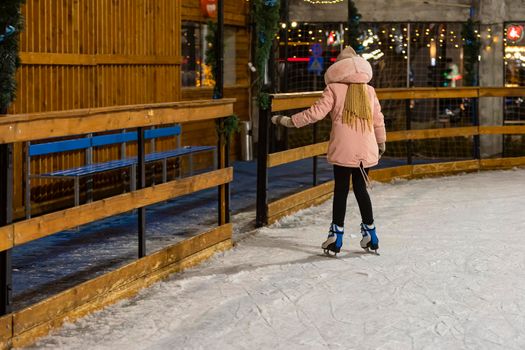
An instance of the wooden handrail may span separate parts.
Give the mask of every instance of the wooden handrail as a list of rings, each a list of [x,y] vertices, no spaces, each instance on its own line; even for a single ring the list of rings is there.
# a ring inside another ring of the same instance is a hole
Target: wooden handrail
[[[485,135],[514,134],[525,134],[525,125],[507,125],[505,126],[480,126],[479,129],[479,134],[481,135]]]
[[[479,88],[475,87],[447,88],[439,88],[433,87],[431,88],[398,88],[376,89],[379,100],[395,100],[418,99],[454,98],[477,98],[479,93]]]
[[[408,130],[387,132],[387,142],[392,142],[414,140],[419,140],[450,137],[466,137],[479,135],[512,134],[525,134],[525,125],[512,125],[508,126],[486,126],[478,127],[474,126],[468,127],[446,128],[434,129]],[[295,148],[279,152],[273,153],[268,155],[267,166],[272,167],[320,155],[326,154],[328,146],[328,141]]]
[[[308,158],[324,154],[326,154],[328,146],[328,142],[322,142],[314,144],[296,148],[279,152],[274,153],[268,155],[267,166],[269,168],[299,160]]]
[[[231,182],[233,178],[233,167],[221,169],[190,177],[171,181],[166,183],[86,204],[15,223],[7,226],[0,227],[0,251],[5,250],[72,228],[112,216],[181,196],[223,184]]]
[[[521,96],[525,96],[525,87],[482,87],[479,91],[479,97],[508,97]]]
[[[380,88],[376,89],[379,100],[395,100],[418,99],[453,98],[465,98],[517,96],[525,96],[525,87],[461,87],[457,88]],[[309,107],[322,95],[321,91],[313,92],[286,93],[273,95],[272,112],[276,112]]]
[[[215,119],[225,117],[233,114],[233,105],[236,99],[218,99],[216,100],[207,100],[121,106],[38,113],[0,116],[0,143],[8,143],[28,141],[114,130],[158,125]]]
[[[449,128],[431,129],[409,130],[396,131],[387,133],[387,142],[401,141],[430,139],[448,137],[464,137],[478,135],[479,133],[478,127],[473,126],[471,127],[461,127]]]
[[[512,157],[506,158],[464,160],[460,161],[398,166],[371,170],[369,175],[372,180],[382,182],[387,182],[397,178],[403,178],[407,179],[416,178],[424,176],[433,176],[463,172],[494,169],[506,169],[518,166],[525,167],[525,157]],[[267,204],[268,212],[268,223],[271,224],[283,217],[296,212],[301,209],[320,204],[329,199],[333,193],[334,180],[324,183],[276,200]]]

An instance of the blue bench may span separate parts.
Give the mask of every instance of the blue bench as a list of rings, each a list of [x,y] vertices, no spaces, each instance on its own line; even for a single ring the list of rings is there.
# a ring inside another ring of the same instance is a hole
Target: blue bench
[[[26,190],[25,194],[26,208],[26,217],[31,218],[31,199],[30,190],[31,178],[66,179],[74,180],[74,196],[75,206],[80,205],[80,179],[108,171],[130,168],[130,190],[134,191],[136,187],[136,168],[138,164],[137,157],[126,157],[126,143],[137,141],[138,137],[136,132],[122,132],[104,135],[90,136],[68,140],[36,144],[28,143],[26,155]],[[181,129],[180,125],[169,127],[145,130],[145,140],[150,140],[152,152],[146,155],[145,159],[147,163],[156,162],[162,162],[162,181],[167,182],[167,159],[189,155],[189,174],[193,175],[193,154],[208,151],[214,151],[214,165],[216,169],[216,146],[187,146],[181,147],[180,139]],[[85,150],[86,165],[74,168],[59,170],[37,175],[32,175],[30,165],[31,157],[49,155],[49,154],[73,151]],[[97,163],[92,163],[92,153],[94,148],[121,143],[121,159]],[[173,136],[177,137],[177,148],[172,150],[155,152],[155,139]]]

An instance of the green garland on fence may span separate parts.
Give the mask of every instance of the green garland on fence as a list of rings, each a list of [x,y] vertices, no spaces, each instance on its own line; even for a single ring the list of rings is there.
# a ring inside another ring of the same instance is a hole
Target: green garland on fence
[[[21,7],[25,0],[3,0],[0,4],[0,110],[7,109],[16,96],[17,85],[15,75],[17,69],[20,65],[19,50],[19,37],[18,33],[23,30],[23,19],[21,13]]]
[[[259,105],[262,109],[266,110],[271,107],[270,106],[271,102],[270,101],[270,95],[268,92],[261,91],[259,94],[258,99]]]
[[[362,52],[364,50],[364,46],[359,42],[359,37],[361,36],[361,32],[359,27],[361,18],[362,17],[357,8],[352,0],[348,0],[349,2],[348,30],[349,45],[358,53]]]
[[[266,110],[269,106],[269,97],[262,90],[264,77],[266,73],[266,64],[270,58],[274,39],[278,31],[278,27],[280,18],[280,0],[253,0],[252,14],[255,25],[255,33],[256,37],[255,48],[255,64],[258,74],[257,92],[259,95],[259,105]]]
[[[464,81],[464,86],[478,86],[478,75],[477,70],[479,59],[481,44],[480,39],[475,31],[479,23],[474,21],[470,18],[463,24],[461,33],[464,40],[463,46],[464,52],[464,70],[465,74]]]
[[[225,139],[231,139],[231,138],[235,132],[240,132],[239,119],[237,115],[232,115],[222,120],[222,127],[221,124],[221,120],[216,120],[216,128],[217,134],[221,137]]]
[[[216,22],[208,21],[208,32],[205,39],[207,43],[205,63],[211,67],[212,75],[215,82],[217,81],[218,69],[218,57],[216,47],[216,42],[218,26]],[[216,131],[219,136],[225,139],[231,139],[231,138],[235,132],[239,132],[239,119],[237,115],[232,115],[222,120],[216,120]],[[215,83],[213,98],[218,98],[218,91],[217,86]]]

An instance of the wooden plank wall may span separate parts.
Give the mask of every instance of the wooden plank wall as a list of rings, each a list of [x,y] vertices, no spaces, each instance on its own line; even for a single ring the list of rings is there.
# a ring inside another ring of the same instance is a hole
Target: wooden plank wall
[[[225,97],[238,99],[234,106],[234,113],[242,120],[249,120],[249,92],[250,73],[247,66],[250,59],[250,34],[248,28],[249,3],[245,0],[225,0],[224,6],[225,12],[224,18],[226,26],[235,28],[236,36],[235,40],[236,46],[235,52],[236,58],[236,80],[235,85],[229,86],[225,86],[224,93]],[[213,121],[194,123],[185,127],[186,132],[183,132],[183,142],[188,143],[199,140],[206,143],[214,140],[215,134]],[[199,5],[200,0],[184,0],[182,6],[182,21],[205,23],[210,19],[202,15]],[[213,93],[211,88],[182,88],[182,100],[204,99],[208,99],[212,98]],[[231,146],[231,159],[234,160],[236,155],[240,154],[240,145],[236,141],[239,137],[235,137]],[[199,156],[195,158],[198,166],[209,163],[209,156]]]
[[[180,45],[181,1],[165,0],[82,0],[68,1],[46,0],[27,0],[23,10],[26,25],[20,40],[22,65],[17,74],[19,84],[16,102],[11,106],[9,113],[26,113],[147,103],[179,101],[181,96],[180,85],[181,49]],[[85,156],[83,151],[60,154],[48,157],[40,157],[32,162],[32,174],[84,164]],[[45,202],[73,194],[71,182],[37,180],[32,183],[33,201]],[[120,155],[120,146],[98,149],[93,156],[95,161],[118,159]],[[25,167],[23,160],[24,144],[15,144],[15,178],[23,178]],[[94,178],[96,187],[109,186],[122,181],[120,174],[114,173]],[[18,180],[15,185],[15,213],[20,214],[24,205],[23,198],[24,185]],[[157,141],[157,150],[177,146],[174,140]],[[136,147],[130,144],[129,154],[136,153]]]
[[[9,113],[24,113],[120,105],[175,101],[180,99],[180,1],[164,0],[121,0],[115,1],[93,0],[60,1],[52,0],[28,0],[22,11],[26,20],[25,30],[21,36],[21,53],[23,65],[18,73],[19,89],[17,99]]]
[[[110,106],[212,98],[211,88],[195,88],[181,89],[180,77],[181,49],[181,21],[205,22],[209,20],[201,14],[199,0],[174,1],[170,0],[85,0],[67,1],[45,0],[28,0],[23,10],[26,22],[25,30],[21,36],[21,56],[23,64],[17,75],[19,86],[17,99],[8,112],[13,114]],[[248,27],[249,2],[242,0],[225,0],[225,24],[236,31],[236,84],[225,88],[225,97],[236,97],[235,112],[243,121],[249,118],[248,95],[250,76],[247,66],[250,50],[250,37]],[[59,206],[70,205],[73,188],[71,181],[34,180],[31,189],[35,209],[39,210],[39,202],[45,207],[54,202]],[[31,173],[36,174],[84,164],[86,154],[82,151],[37,158],[31,162]],[[183,124],[182,145],[214,145],[216,141],[214,121]],[[115,183],[122,183],[122,173],[116,172],[94,177],[95,188],[111,189]],[[119,146],[102,147],[94,153],[94,162],[121,158]],[[25,146],[18,143],[15,147],[15,178],[23,178],[25,169],[24,156]],[[20,217],[24,206],[24,184],[18,180],[14,189],[15,214]],[[205,167],[211,164],[211,153],[195,157],[195,168]],[[177,146],[174,139],[160,141],[156,143],[157,150],[168,149]],[[241,150],[234,139],[231,149],[232,161]],[[136,153],[136,145],[130,144],[127,150],[128,156]]]

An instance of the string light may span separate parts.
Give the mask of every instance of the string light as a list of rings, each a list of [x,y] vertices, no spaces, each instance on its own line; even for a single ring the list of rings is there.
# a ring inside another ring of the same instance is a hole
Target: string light
[[[437,30],[431,30],[427,27],[411,29],[412,37],[407,36],[408,28],[401,26],[397,27],[389,25],[377,28],[368,28],[363,30],[364,35],[360,38],[360,42],[365,49],[361,56],[371,60],[378,60],[379,56],[375,54],[371,55],[375,50],[381,53],[381,57],[385,55],[389,56],[390,52],[399,56],[399,59],[408,59],[407,51],[407,47],[420,41],[423,46],[431,47],[430,43],[439,47],[443,47],[452,48],[456,50],[460,48],[466,40],[458,35],[458,31],[441,28]],[[342,35],[344,34],[343,26],[336,30],[332,29],[319,29],[315,24],[312,28],[305,23],[289,23],[284,30],[290,32],[287,44],[281,36],[279,45],[288,45],[293,47],[310,46],[316,43],[326,43],[328,48],[336,46],[329,38],[335,34]],[[478,35],[484,40],[488,32],[480,33],[478,30]],[[344,42],[342,37],[337,40],[337,46],[342,45]],[[493,29],[491,34],[491,39],[495,38]]]
[[[302,0],[304,1],[313,4],[335,4],[345,1],[343,0]]]

